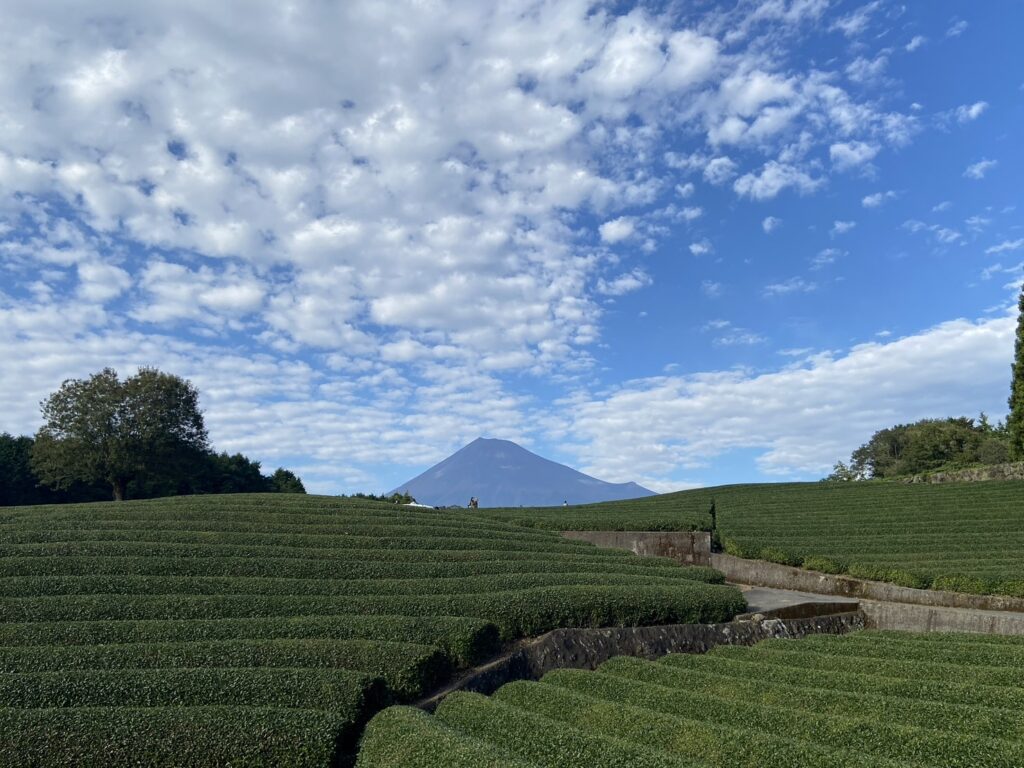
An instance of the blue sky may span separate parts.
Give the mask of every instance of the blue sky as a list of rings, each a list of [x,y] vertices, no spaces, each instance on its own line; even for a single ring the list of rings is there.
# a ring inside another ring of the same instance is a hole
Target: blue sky
[[[39,427],[38,402],[65,378],[150,365],[191,378],[200,389],[213,444],[298,471],[312,491],[335,492],[392,488],[478,436],[503,437],[607,480],[636,480],[660,491],[713,483],[818,478],[878,428],[927,416],[1004,414],[1024,249],[1020,192],[1024,106],[1023,5],[1007,0],[987,3],[799,0],[680,3],[504,2],[240,4],[99,2],[10,5],[0,48],[0,430],[29,434]]]

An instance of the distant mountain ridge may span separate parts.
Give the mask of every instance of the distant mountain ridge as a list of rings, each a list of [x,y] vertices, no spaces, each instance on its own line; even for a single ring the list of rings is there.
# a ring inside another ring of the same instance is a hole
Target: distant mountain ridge
[[[420,502],[437,506],[466,505],[471,497],[476,497],[482,507],[517,506],[556,506],[564,503],[578,504],[627,499],[655,495],[652,491],[633,482],[611,483],[603,481],[533,453],[510,441],[480,437],[416,477],[398,486],[393,492],[407,492]]]

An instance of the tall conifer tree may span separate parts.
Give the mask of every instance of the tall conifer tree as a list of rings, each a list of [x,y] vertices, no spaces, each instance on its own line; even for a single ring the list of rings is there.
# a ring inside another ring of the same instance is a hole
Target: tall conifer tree
[[[1009,399],[1009,412],[1007,423],[1010,440],[1010,459],[1017,461],[1024,460],[1024,286],[1019,301],[1019,313],[1016,334],[1014,363],[1012,369],[1011,393]]]

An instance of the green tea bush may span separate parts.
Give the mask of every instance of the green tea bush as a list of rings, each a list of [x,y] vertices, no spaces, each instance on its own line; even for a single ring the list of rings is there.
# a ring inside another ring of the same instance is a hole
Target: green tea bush
[[[407,707],[396,706],[383,711],[373,719],[364,732],[355,768],[435,768],[442,765],[448,768],[529,768],[532,764],[517,759],[492,744],[466,736],[448,727],[421,710]]]
[[[321,615],[227,619],[41,622],[0,624],[0,646],[39,645],[90,645],[116,643],[148,643],[248,639],[359,639],[406,642],[439,646],[462,665],[470,665],[495,655],[500,647],[499,631],[496,625],[486,620],[466,617],[436,616],[372,616],[356,615]]]
[[[416,700],[449,680],[456,669],[488,659],[506,642],[562,627],[725,621],[746,608],[742,595],[711,568],[685,569],[666,559],[646,559],[481,516],[402,508],[374,502],[303,497],[239,495],[69,506],[0,509],[0,708],[5,714],[0,744],[35,765],[121,764],[340,765],[366,720],[388,702]],[[466,735],[433,728],[434,737],[456,753],[513,766],[517,760]],[[48,748],[39,732],[59,731]]]
[[[91,765],[107,768],[135,768],[141,765],[186,765],[192,768],[218,768],[235,765],[293,768],[323,768],[334,763],[338,741],[342,739],[348,724],[332,713],[314,710],[273,708],[175,706],[138,708],[119,707],[30,709],[0,708],[0,755],[17,757],[17,764],[42,768]]]

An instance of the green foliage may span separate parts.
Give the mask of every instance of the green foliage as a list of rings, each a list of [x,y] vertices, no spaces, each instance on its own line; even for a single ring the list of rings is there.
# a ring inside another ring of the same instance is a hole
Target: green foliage
[[[270,478],[270,486],[269,491],[279,493],[292,493],[305,494],[306,490],[301,480],[292,472],[286,469],[278,467]]]
[[[1009,412],[1007,420],[1007,427],[1009,447],[1008,453],[1011,460],[1017,461],[1024,460],[1024,288],[1022,288],[1018,306],[1019,310],[1016,332],[1014,358],[1012,369],[1011,391],[1008,400]]]
[[[711,530],[712,520],[710,512],[713,502],[713,492],[708,488],[679,494],[667,494],[631,500],[562,507],[518,508],[489,508],[485,510],[473,510],[472,514],[482,518],[502,520],[534,528],[553,530],[599,530],[672,531]]]
[[[1010,457],[1010,441],[1008,429],[1001,424],[993,426],[982,412],[977,420],[966,418],[926,419],[910,424],[902,424],[877,431],[868,442],[854,451],[849,463],[837,462],[832,473],[825,479],[831,481],[844,481],[903,477],[941,470],[953,470],[978,465],[1004,464]]]
[[[983,483],[913,484],[876,482],[842,483],[790,483],[737,485],[681,492],[626,502],[611,502],[580,511],[573,522],[582,528],[629,527],[630,516],[641,522],[662,514],[645,510],[706,510],[713,495],[722,547],[727,554],[750,559],[764,559],[831,573],[848,573],[909,586],[1024,597],[1024,528],[1021,524],[1021,491],[1024,485],[1021,481],[991,481]],[[549,526],[551,511],[538,510],[537,526]],[[982,417],[986,429],[995,429]]]
[[[396,709],[382,711],[368,726],[359,765],[363,768],[405,764],[388,762],[390,745],[423,733],[413,765],[422,768],[446,766],[444,735],[472,740],[475,750],[463,764],[474,767],[508,753],[539,766],[579,768],[586,766],[838,766],[868,768],[919,765],[1009,767],[1024,764],[1024,638],[969,635],[914,635],[892,632],[862,632],[844,636],[819,635],[800,640],[765,641],[752,647],[720,646],[705,654],[669,655],[655,662],[629,657],[612,658],[595,671],[556,670],[537,682],[510,682],[489,698],[474,694],[455,694],[444,701],[433,718]],[[489,747],[497,751],[495,758],[482,751]]]
[[[848,569],[848,565],[842,562],[834,560],[831,558],[814,555],[805,556],[801,565],[806,569],[831,574],[840,574],[844,572]]]
[[[400,766],[404,768],[433,768],[442,764],[447,768],[527,768],[533,764],[514,759],[505,751],[484,741],[467,736],[445,725],[422,710],[396,705],[379,714],[366,729],[355,768],[379,768]]]
[[[19,765],[61,768],[65,766],[102,766],[106,768],[134,768],[141,765],[158,766],[185,765],[196,768],[216,768],[229,765],[270,766],[277,768],[323,768],[335,762],[336,743],[344,738],[349,726],[340,715],[320,710],[231,706],[141,707],[118,707],[25,709],[0,708],[0,754],[17,757]]]
[[[436,616],[367,616],[355,614],[342,614],[228,619],[87,621],[14,623],[0,624],[0,646],[67,646],[133,643],[199,642],[215,640],[256,639],[363,639],[437,645],[459,664],[470,665],[495,655],[499,648],[499,630],[492,622],[468,617]]]
[[[0,676],[1,750],[9,746],[39,765],[126,764],[130,748],[116,739],[138,730],[136,763],[283,765],[337,765],[365,721],[386,703],[416,700],[449,679],[455,669],[491,657],[504,642],[562,627],[724,621],[746,608],[739,590],[715,583],[722,575],[563,539],[551,531],[523,529],[497,520],[371,501],[282,494],[174,497],[114,504],[8,507],[0,511],[0,580]],[[433,729],[436,744],[501,765],[501,753],[456,734]],[[209,747],[207,756],[183,745],[176,763],[160,740],[160,728],[171,746],[188,737]],[[48,753],[33,729],[61,728]]]
[[[114,370],[108,368],[84,380],[68,380],[42,403],[43,426],[37,435],[33,451],[33,467],[43,482],[57,488],[67,488],[75,481],[110,483],[116,500],[125,499],[128,482],[135,480],[180,478],[195,468],[198,458],[207,448],[207,434],[198,403],[198,392],[190,383],[178,377],[149,368],[141,368],[137,374],[121,381]]]

